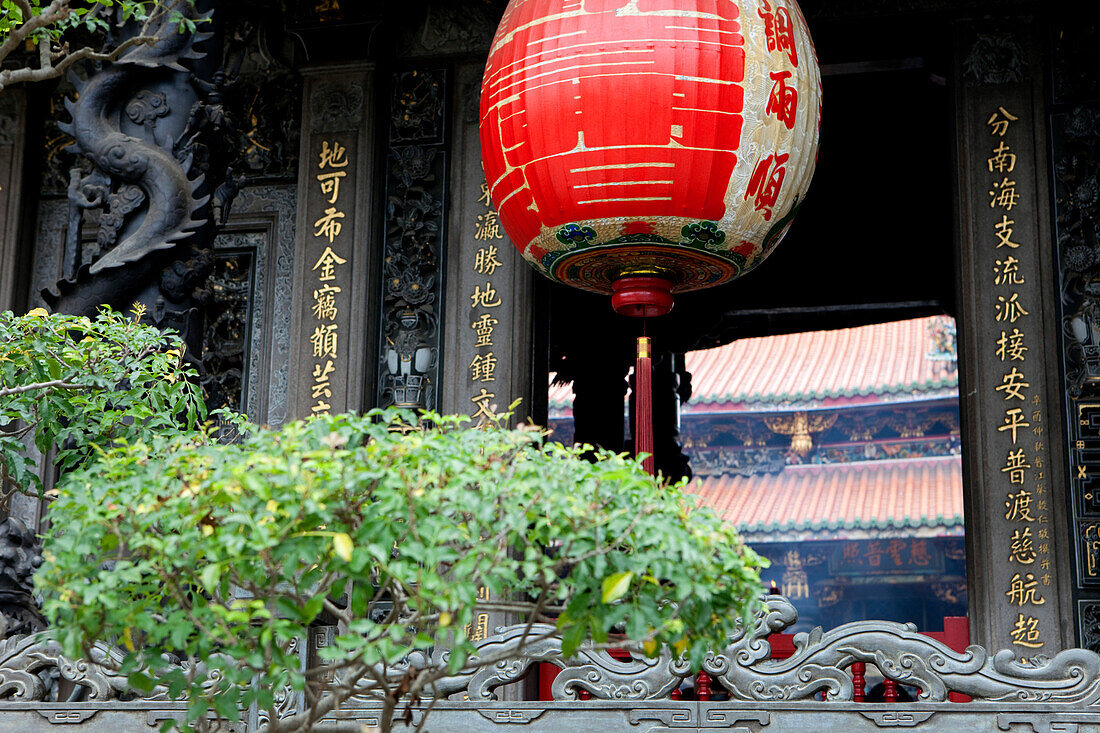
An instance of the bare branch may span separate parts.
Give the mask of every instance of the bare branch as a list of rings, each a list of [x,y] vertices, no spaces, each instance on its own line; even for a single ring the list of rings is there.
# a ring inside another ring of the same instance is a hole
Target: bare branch
[[[23,393],[36,390],[53,388],[78,390],[85,389],[101,389],[93,385],[86,385],[74,383],[61,379],[34,383],[12,387],[0,388],[0,397]]]

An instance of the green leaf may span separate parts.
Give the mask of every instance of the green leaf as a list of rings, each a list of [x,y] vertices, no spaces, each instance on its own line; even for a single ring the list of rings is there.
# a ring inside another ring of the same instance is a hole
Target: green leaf
[[[351,562],[354,546],[350,536],[346,533],[340,532],[333,535],[333,548],[336,554],[345,562]]]
[[[620,599],[627,593],[634,575],[634,571],[623,571],[611,575],[605,578],[602,583],[602,603],[607,604],[612,603]]]

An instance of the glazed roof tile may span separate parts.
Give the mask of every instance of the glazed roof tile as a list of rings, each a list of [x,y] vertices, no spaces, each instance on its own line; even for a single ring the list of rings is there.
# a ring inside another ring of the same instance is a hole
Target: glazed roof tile
[[[780,473],[749,476],[726,475],[695,478],[684,490],[699,497],[701,504],[712,507],[725,521],[734,525],[750,540],[755,536],[802,531],[886,530],[912,530],[923,527],[961,528],[963,520],[963,502],[961,458],[957,456],[936,457],[838,464],[811,464],[785,467]]]
[[[950,320],[939,316],[827,331],[808,332],[738,340],[717,348],[687,353],[685,366],[692,375],[693,396],[685,406],[685,412],[770,411],[823,408],[865,403],[896,402],[952,396],[958,392],[958,373],[951,362],[928,358],[935,349],[931,326]],[[550,407],[554,415],[568,414],[573,398],[570,384],[550,387]]]

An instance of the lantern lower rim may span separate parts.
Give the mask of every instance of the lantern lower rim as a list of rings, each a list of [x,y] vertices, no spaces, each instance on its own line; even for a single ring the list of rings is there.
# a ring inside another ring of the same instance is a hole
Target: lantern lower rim
[[[671,311],[674,304],[672,292],[673,286],[671,281],[662,277],[646,274],[632,274],[621,277],[612,283],[612,307],[618,314],[630,317],[656,317],[665,315]]]

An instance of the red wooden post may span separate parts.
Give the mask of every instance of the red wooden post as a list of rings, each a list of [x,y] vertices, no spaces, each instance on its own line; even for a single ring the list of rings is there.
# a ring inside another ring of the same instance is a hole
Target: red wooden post
[[[956,652],[964,652],[970,641],[968,617],[958,617],[950,616],[944,618],[944,628],[945,644]],[[962,693],[950,692],[948,698],[951,702],[968,702],[973,698]]]
[[[675,700],[683,700],[683,694],[678,685],[670,694],[670,699]]]
[[[899,698],[898,689],[898,683],[892,679],[886,678],[884,681],[884,693],[883,697],[885,702],[897,702]]]
[[[851,666],[851,671],[853,682],[853,702],[865,702],[865,692],[866,682],[865,678],[866,664],[863,662],[854,662]]]
[[[591,693],[587,690],[583,688],[580,688],[578,694],[579,700],[587,700],[591,699]]]
[[[696,699],[702,701],[706,701],[711,699],[711,679],[707,673],[703,672],[699,672],[696,679]]]

